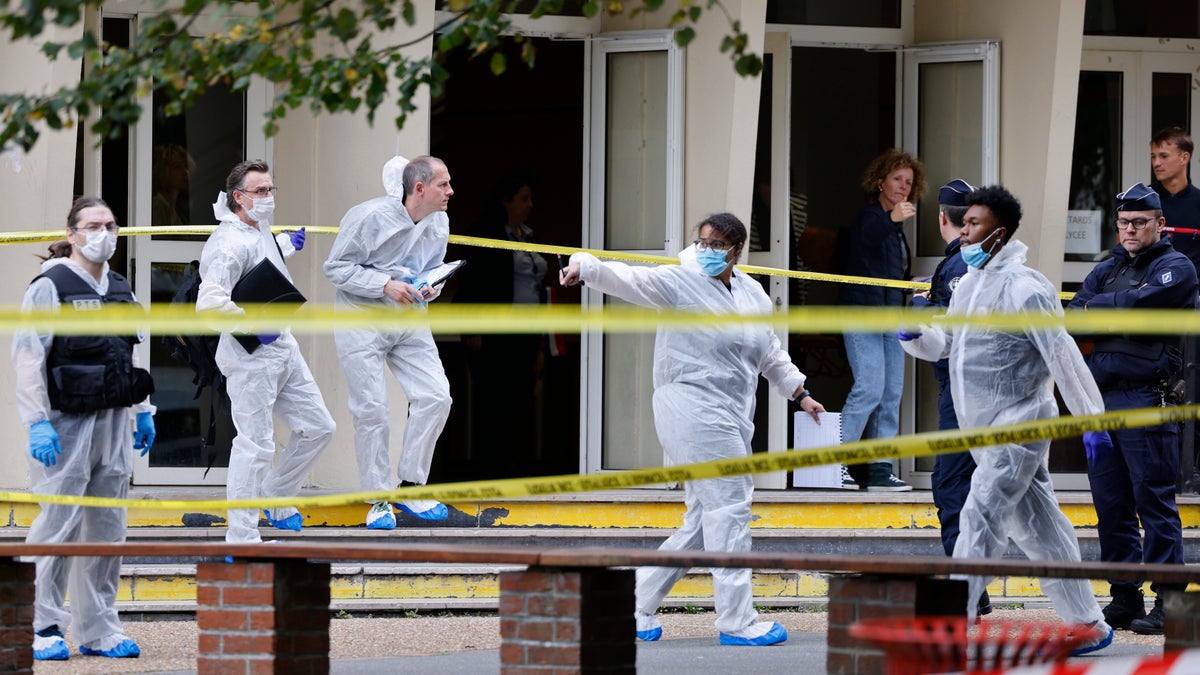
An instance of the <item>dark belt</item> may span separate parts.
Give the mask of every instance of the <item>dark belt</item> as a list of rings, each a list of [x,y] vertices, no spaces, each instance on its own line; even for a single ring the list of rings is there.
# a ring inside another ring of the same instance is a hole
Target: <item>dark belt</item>
[[[1152,380],[1146,380],[1138,381],[1123,379],[1119,379],[1110,382],[1102,388],[1107,391],[1120,390],[1129,390],[1143,388],[1152,388],[1160,392],[1165,388],[1163,382]]]

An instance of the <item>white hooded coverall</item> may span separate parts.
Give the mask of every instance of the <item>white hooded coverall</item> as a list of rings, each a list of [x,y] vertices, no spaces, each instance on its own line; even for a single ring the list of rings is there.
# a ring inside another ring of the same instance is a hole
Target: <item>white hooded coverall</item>
[[[322,451],[331,440],[336,425],[291,332],[285,327],[277,340],[248,353],[228,331],[221,334],[215,362],[226,377],[236,435],[233,440],[227,479],[227,495],[230,500],[296,495]],[[269,221],[260,221],[257,227],[247,224],[226,208],[224,192],[213,207],[220,224],[205,244],[200,261],[201,282],[196,303],[197,310],[244,315],[244,310],[232,301],[231,291],[240,278],[266,257],[290,280],[280,249],[294,254],[284,235],[278,242],[271,234]],[[229,509],[227,542],[260,542],[257,509]],[[273,414],[277,414],[293,432],[276,463]]]
[[[653,375],[653,409],[658,438],[671,461],[679,464],[749,456],[758,377],[760,373],[788,399],[806,382],[768,324],[740,324],[731,326],[701,326],[684,330],[660,328],[656,336]],[[759,283],[734,268],[730,289],[698,268],[693,248],[680,253],[682,264],[639,268],[616,262],[601,262],[586,252],[573,254],[570,262],[580,264],[580,277],[589,287],[642,306],[699,312],[771,315],[773,305]],[[751,547],[750,523],[753,482],[749,475],[686,482],[684,525],[661,545],[659,550],[749,551]],[[759,621],[753,603],[750,569],[713,569],[717,629],[723,633],[739,632]],[[637,570],[636,610],[653,615],[670,589],[686,573],[686,569],[647,567]]]
[[[385,369],[389,369],[399,382],[410,404],[397,471],[399,480],[423,485],[427,482],[436,443],[448,418],[452,402],[449,385],[429,327],[389,330],[336,330],[333,337],[348,386],[348,405],[355,423],[355,448],[362,490],[387,491],[397,486],[390,476],[389,441],[390,432]],[[357,205],[346,212],[323,272],[337,290],[334,304],[343,309],[383,306],[401,308],[399,304],[384,295],[383,288],[391,279],[414,284],[443,263],[447,248],[450,224],[445,212],[436,211],[415,224],[404,206],[399,171],[389,172],[385,166],[384,181],[388,194]]]
[[[985,327],[963,327],[945,331],[936,326],[921,326],[922,337],[900,343],[909,354],[932,362],[949,356],[949,373],[956,413],[961,429],[974,429],[1056,417],[1059,412],[1049,382],[1052,377],[1070,411],[1078,416],[1104,413],[1103,399],[1073,339],[1062,327],[1011,332]],[[953,555],[959,558],[1002,558],[1010,537],[1031,560],[1080,561],[1080,550],[1072,525],[1059,508],[1044,461],[1051,441],[1043,439],[1029,442],[971,449],[977,467],[960,518],[961,531]],[[1027,246],[1012,239],[981,269],[969,268],[951,299],[947,316],[999,313],[1061,316],[1063,312],[1056,290],[1043,275],[1025,265]],[[1041,588],[1065,622],[1087,624],[1104,618],[1088,582],[1081,579],[1040,579]],[[989,578],[969,577],[968,612],[972,617]]]
[[[138,412],[156,412],[148,399],[129,408],[112,408],[90,413],[67,414],[51,409],[47,391],[45,362],[54,337],[52,332],[16,331],[13,339],[12,358],[17,382],[16,403],[24,426],[48,419],[58,435],[62,451],[53,467],[28,457],[33,493],[120,498],[127,496],[133,465],[132,421]],[[115,605],[121,557],[36,557],[35,632],[56,624],[64,632],[75,618],[72,630],[76,644],[85,644],[123,632]],[[124,542],[126,534],[126,509],[43,504],[27,535],[26,543]],[[21,310],[59,310],[60,304],[56,288],[50,279],[42,278],[27,287]],[[70,268],[101,296],[108,294],[110,268],[104,263],[100,282],[70,258],[54,258],[42,263],[43,271],[59,264]],[[68,585],[72,605],[69,614],[64,608]],[[139,366],[137,351],[133,352],[133,366]]]

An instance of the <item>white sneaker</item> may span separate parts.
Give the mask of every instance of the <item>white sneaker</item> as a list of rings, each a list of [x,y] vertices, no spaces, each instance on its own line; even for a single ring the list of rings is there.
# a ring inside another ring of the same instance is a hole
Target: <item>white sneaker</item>
[[[366,525],[368,529],[385,530],[393,530],[396,526],[396,521],[392,505],[385,501],[381,502],[373,502],[371,508],[366,517]]]
[[[840,466],[841,472],[842,489],[851,490],[860,490],[860,486],[851,475],[847,466],[843,464]]]

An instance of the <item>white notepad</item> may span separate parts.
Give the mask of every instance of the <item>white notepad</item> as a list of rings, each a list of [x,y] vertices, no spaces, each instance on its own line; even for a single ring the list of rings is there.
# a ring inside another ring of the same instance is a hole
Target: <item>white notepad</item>
[[[841,414],[836,412],[819,413],[821,424],[817,424],[808,412],[796,411],[794,421],[793,449],[798,450],[835,446],[842,444],[842,433]],[[829,488],[838,489],[842,487],[840,464],[827,465],[794,469],[792,473],[793,487],[806,488]]]

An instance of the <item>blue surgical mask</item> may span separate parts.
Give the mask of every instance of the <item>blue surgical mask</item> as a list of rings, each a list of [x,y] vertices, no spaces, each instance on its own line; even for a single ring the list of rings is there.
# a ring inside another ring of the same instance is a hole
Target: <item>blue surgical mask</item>
[[[983,248],[983,243],[1001,230],[995,230],[992,234],[987,237],[981,242],[960,247],[960,254],[964,262],[970,267],[977,269],[981,269],[984,264],[991,258],[996,243],[999,243],[999,238],[987,252]]]
[[[711,249],[698,249],[696,251],[696,258],[699,265],[703,272],[708,275],[714,277],[719,275],[730,265],[726,259],[727,251],[719,251]]]

